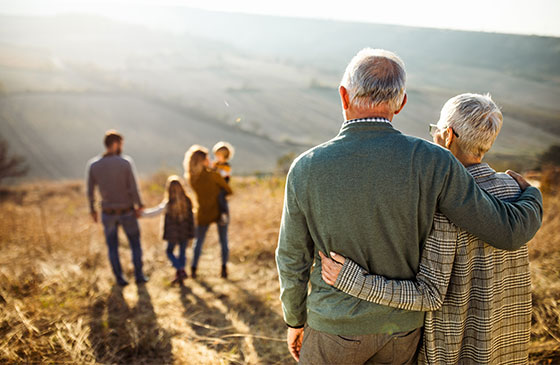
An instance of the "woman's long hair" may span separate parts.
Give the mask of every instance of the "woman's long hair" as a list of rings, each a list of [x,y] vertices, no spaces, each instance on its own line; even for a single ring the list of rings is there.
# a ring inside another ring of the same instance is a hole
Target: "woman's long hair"
[[[173,175],[167,179],[165,195],[165,200],[167,203],[166,213],[170,215],[173,219],[180,220],[185,220],[189,215],[189,210],[193,207],[189,204],[189,200],[179,176]]]
[[[192,187],[192,182],[196,180],[204,169],[204,163],[208,156],[208,149],[202,146],[198,145],[192,145],[189,149],[185,154],[183,165],[185,173],[185,177]]]

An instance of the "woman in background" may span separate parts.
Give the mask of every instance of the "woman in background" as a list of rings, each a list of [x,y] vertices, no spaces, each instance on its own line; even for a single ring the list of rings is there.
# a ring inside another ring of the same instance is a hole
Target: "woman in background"
[[[184,164],[185,176],[189,184],[196,194],[198,203],[196,241],[194,249],[194,255],[192,263],[192,277],[196,278],[197,267],[206,234],[211,223],[218,223],[220,218],[220,211],[218,203],[218,197],[222,188],[228,194],[232,194],[232,190],[221,175],[217,172],[210,169],[210,163],[207,149],[199,145],[193,145],[185,154]],[[222,255],[221,278],[227,278],[227,263],[229,254],[227,230],[229,224],[218,224],[217,226]]]

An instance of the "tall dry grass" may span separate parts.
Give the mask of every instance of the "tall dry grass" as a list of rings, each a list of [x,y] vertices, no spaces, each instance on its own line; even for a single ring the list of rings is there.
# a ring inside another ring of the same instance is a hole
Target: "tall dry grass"
[[[164,364],[169,363],[202,364],[291,363],[284,341],[285,332],[278,296],[278,280],[274,262],[274,255],[283,199],[283,179],[234,178],[235,194],[231,201],[230,245],[231,249],[230,280],[220,280],[220,255],[215,228],[210,231],[199,267],[199,280],[188,279],[184,288],[169,285],[174,273],[165,256],[165,245],[160,239],[160,219],[142,219],[141,224],[145,271],[152,278],[146,286],[129,285],[123,289],[115,285],[109,266],[101,226],[92,224],[87,212],[82,182],[40,183],[0,190],[0,363],[35,362]],[[552,193],[545,195],[545,217],[543,227],[530,244],[534,307],[531,350],[531,362],[560,363],[560,285],[558,281],[560,266],[560,195]],[[141,185],[147,205],[156,205],[162,198],[165,174],[160,174]],[[134,277],[126,238],[121,236],[121,262],[128,278]],[[192,245],[188,250],[188,259],[192,258]]]
[[[535,237],[529,244],[530,266],[531,271],[533,294],[533,310],[531,348],[531,360],[547,363],[560,363],[560,236],[560,193],[549,193],[544,195],[544,218],[542,227]],[[558,191],[560,184],[552,188],[548,187],[551,191]]]
[[[80,182],[35,184],[1,190],[0,196],[0,363],[26,362],[155,364],[176,363],[189,364],[284,363],[291,359],[284,345],[285,329],[278,300],[278,282],[273,259],[273,253],[281,211],[282,182],[275,180],[244,179],[234,186],[238,193],[232,198],[231,249],[230,281],[220,279],[220,256],[215,229],[209,233],[199,267],[199,280],[188,279],[184,288],[172,287],[170,283],[174,273],[165,255],[165,244],[160,239],[160,219],[142,219],[141,224],[145,271],[151,278],[149,284],[142,286],[130,285],[124,288],[116,287],[109,266],[101,226],[92,224],[87,213],[83,186]],[[158,176],[142,185],[147,205],[156,205],[162,198],[163,176]],[[120,254],[126,276],[132,280],[133,272],[127,241],[122,235]],[[192,257],[192,245],[188,250],[188,258]]]

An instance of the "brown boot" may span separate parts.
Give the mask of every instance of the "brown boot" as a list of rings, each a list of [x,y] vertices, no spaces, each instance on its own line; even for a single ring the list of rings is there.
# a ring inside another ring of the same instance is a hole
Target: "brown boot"
[[[173,278],[172,285],[177,284],[178,284],[182,281],[181,277],[181,273],[179,269],[178,270],[177,268],[176,273],[174,280]]]
[[[191,267],[191,277],[194,279],[198,278],[197,277],[196,272],[197,268],[195,267]]]
[[[227,267],[226,265],[222,265],[221,276],[221,278],[227,279],[228,278]]]

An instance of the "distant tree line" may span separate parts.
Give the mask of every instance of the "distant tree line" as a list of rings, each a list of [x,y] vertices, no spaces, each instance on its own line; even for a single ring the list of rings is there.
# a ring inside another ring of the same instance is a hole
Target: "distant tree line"
[[[540,189],[544,194],[552,194],[560,192],[560,145],[552,145],[543,153],[539,156],[539,167],[542,173]]]
[[[540,155],[539,161],[541,169],[543,167],[549,166],[560,167],[560,145],[551,145],[544,153]]]
[[[0,138],[0,183],[7,178],[15,178],[24,176],[28,173],[29,169],[24,157],[18,155],[10,154],[8,142],[4,139]]]

